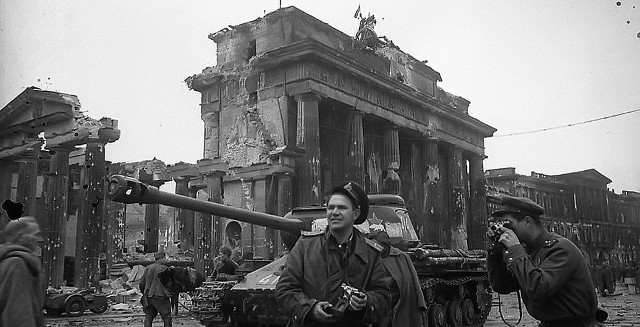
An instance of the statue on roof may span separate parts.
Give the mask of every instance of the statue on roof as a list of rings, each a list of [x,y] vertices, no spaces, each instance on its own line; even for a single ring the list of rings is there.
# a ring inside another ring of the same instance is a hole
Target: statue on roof
[[[364,43],[368,47],[375,49],[381,42],[381,41],[374,30],[376,23],[375,15],[368,14],[367,18],[363,16],[360,11],[360,5],[354,14],[354,18],[359,18],[360,22],[358,30],[355,36],[355,39]]]

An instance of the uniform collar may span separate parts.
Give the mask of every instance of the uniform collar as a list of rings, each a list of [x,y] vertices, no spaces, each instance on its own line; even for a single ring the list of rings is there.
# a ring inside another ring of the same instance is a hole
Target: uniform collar
[[[353,254],[360,258],[364,263],[368,263],[367,246],[364,239],[364,235],[360,231],[355,228],[353,228],[352,234],[349,241],[352,248]],[[339,245],[336,239],[332,236],[328,228],[326,229],[324,237],[326,245],[329,250],[339,250]]]
[[[545,230],[534,240],[526,245],[527,245],[527,250],[530,252],[534,251],[540,248],[544,243],[544,242],[553,238],[553,234]]]

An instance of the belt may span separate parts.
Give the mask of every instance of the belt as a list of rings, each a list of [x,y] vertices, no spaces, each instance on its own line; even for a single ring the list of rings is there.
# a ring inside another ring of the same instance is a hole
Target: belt
[[[549,321],[544,321],[539,325],[542,327],[582,327],[593,326],[596,322],[595,316],[592,318],[587,318],[583,319],[577,318],[571,318]]]

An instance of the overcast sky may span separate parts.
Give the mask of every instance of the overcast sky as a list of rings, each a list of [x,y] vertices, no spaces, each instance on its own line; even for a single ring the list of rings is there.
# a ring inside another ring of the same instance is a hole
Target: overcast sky
[[[373,13],[377,19],[376,31],[419,60],[428,60],[428,64],[443,76],[443,89],[470,100],[469,114],[498,129],[496,136],[568,125],[640,109],[640,0],[510,1],[354,1],[282,0],[282,6],[295,6],[349,35],[355,34],[359,22],[352,16],[360,3],[363,14]],[[119,120],[120,140],[106,146],[106,159],[114,162],[147,160],[156,157],[168,164],[184,161],[194,163],[202,157],[203,125],[199,115],[199,93],[188,90],[183,80],[215,64],[215,43],[206,36],[227,26],[250,21],[278,8],[280,1],[43,1],[1,0],[0,5],[0,109],[29,86],[77,95],[86,114],[97,119],[105,116]],[[486,139],[485,169],[515,167],[518,173],[528,175],[533,171],[553,175],[593,168],[612,180],[609,188],[640,191],[640,112],[636,112],[590,123],[536,133]]]

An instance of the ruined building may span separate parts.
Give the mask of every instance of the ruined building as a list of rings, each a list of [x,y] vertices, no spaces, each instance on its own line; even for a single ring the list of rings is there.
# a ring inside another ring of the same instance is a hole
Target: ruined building
[[[113,253],[116,245],[111,232],[117,223],[105,217],[104,209],[105,195],[104,182],[108,165],[105,161],[105,145],[120,138],[117,121],[106,117],[99,120],[92,119],[81,112],[79,99],[73,95],[42,90],[30,86],[0,110],[0,201],[11,199],[25,205],[25,215],[35,216],[39,222],[44,237],[47,241],[42,253],[44,273],[48,285],[58,287],[64,284],[64,254],[75,258],[73,285],[87,287],[89,282],[99,280],[100,262],[106,260],[100,253]],[[0,228],[4,228],[8,220],[2,211],[0,217]],[[68,235],[66,231],[71,231],[74,235]]]
[[[223,29],[208,36],[217,46],[216,65],[186,79],[189,88],[201,93],[200,109],[205,131],[203,158],[196,165],[182,164],[169,167],[178,184],[176,192],[197,197],[238,207],[282,215],[295,206],[322,205],[333,186],[346,180],[358,181],[369,193],[392,192],[403,196],[422,240],[456,248],[479,248],[482,244],[486,207],[483,164],[484,138],[492,136],[494,128],[470,116],[468,112],[469,101],[445,91],[437,85],[442,79],[437,71],[403,51],[386,38],[376,36],[370,24],[363,23],[356,39],[293,7],[287,7],[267,14],[262,18]],[[213,230],[212,237],[204,242],[205,252],[238,238],[242,247],[257,257],[272,258],[280,244],[276,231],[222,218],[212,220],[195,217],[203,230]]]
[[[602,260],[609,260],[613,266],[638,262],[640,246],[640,192],[625,191],[618,195],[607,187],[611,180],[594,169],[555,175],[550,175],[533,172],[528,176],[517,174],[514,167],[487,170],[486,175],[489,196],[507,194],[528,197],[546,209],[544,219],[548,229],[572,240],[586,255],[590,263],[596,263]],[[488,207],[492,209],[491,200]]]

